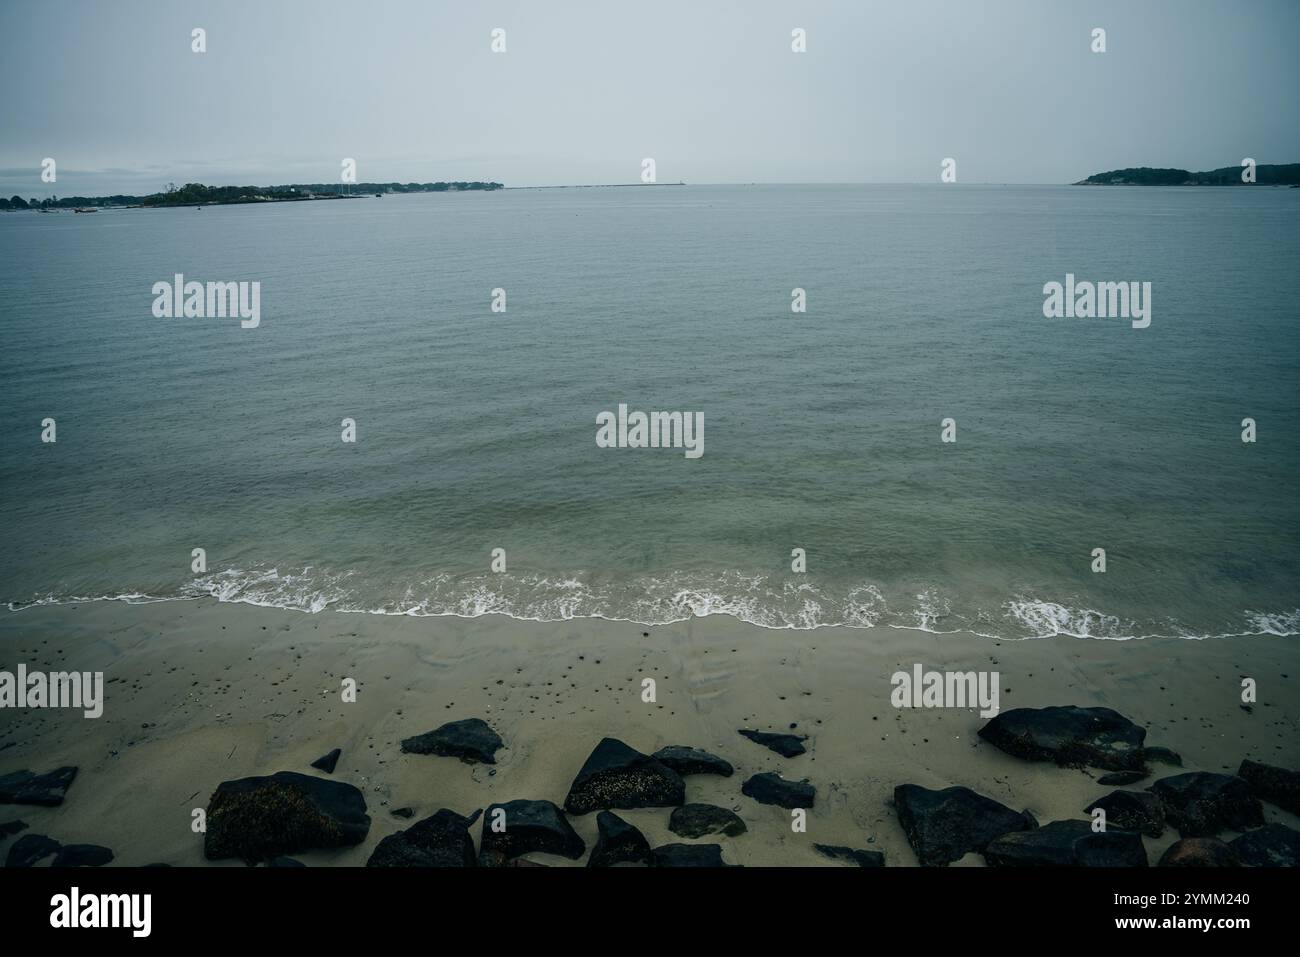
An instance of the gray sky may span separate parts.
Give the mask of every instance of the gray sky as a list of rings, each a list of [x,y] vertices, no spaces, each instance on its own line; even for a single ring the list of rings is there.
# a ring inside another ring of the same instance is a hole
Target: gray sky
[[[1300,3],[1295,0],[953,0],[773,2],[769,0],[446,2],[427,0],[195,2],[188,0],[1,0],[0,5],[0,193],[36,196],[158,191],[167,181],[243,184],[338,181],[343,157],[354,157],[360,181],[498,180],[510,185],[634,182],[643,157],[654,157],[660,182],[937,182],[941,159],[954,156],[963,183],[1061,183],[1125,165],[1174,166],[1197,170],[1237,164],[1247,155],[1262,163],[1300,161]],[[58,183],[41,183],[40,162],[47,155],[58,161]],[[1089,51],[1093,27],[1107,29],[1107,53]],[[791,53],[791,29],[807,29],[807,53]],[[193,27],[207,29],[207,53],[190,52]],[[507,53],[490,52],[490,31],[506,29]]]

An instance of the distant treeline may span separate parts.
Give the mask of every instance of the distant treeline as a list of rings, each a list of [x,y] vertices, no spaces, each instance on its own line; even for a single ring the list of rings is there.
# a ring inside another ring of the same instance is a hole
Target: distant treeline
[[[141,203],[141,197],[122,195],[99,197],[55,197],[42,200],[34,198],[26,200],[16,195],[8,199],[0,198],[0,210],[44,209],[67,208],[87,206],[114,206],[137,205]]]
[[[504,184],[492,182],[432,182],[419,183],[295,184],[269,187],[239,186],[212,187],[201,184],[187,184],[180,187],[170,186],[162,192],[143,196],[121,195],[90,197],[82,196],[26,200],[16,195],[7,200],[0,198],[0,210],[53,209],[85,207],[139,206],[152,207],[294,201],[338,198],[350,196],[391,193],[443,192],[502,189]]]
[[[1130,168],[1095,174],[1073,185],[1202,185],[1215,186],[1244,185],[1242,179],[1243,167],[1237,166],[1202,172],[1191,172],[1181,169],[1143,168]],[[1291,164],[1257,165],[1255,170],[1257,185],[1300,185],[1300,163]]]

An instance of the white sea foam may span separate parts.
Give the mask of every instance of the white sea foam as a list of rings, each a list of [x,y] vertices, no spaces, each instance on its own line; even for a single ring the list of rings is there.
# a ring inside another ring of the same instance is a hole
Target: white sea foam
[[[1095,609],[1022,596],[1005,603],[1000,610],[984,609],[965,614],[954,611],[955,598],[932,585],[892,604],[875,582],[830,588],[812,581],[732,572],[710,575],[684,574],[613,583],[586,580],[581,574],[555,578],[537,575],[438,575],[404,585],[388,599],[379,598],[350,572],[338,574],[308,567],[283,574],[278,568],[228,569],[193,579],[175,595],[164,596],[133,592],[95,596],[44,595],[25,602],[9,602],[11,611],[41,605],[110,601],[142,603],[205,598],[313,614],[327,609],[356,614],[475,618],[495,614],[538,623],[589,618],[658,626],[721,614],[768,629],[809,630],[826,627],[867,628],[881,626],[940,635],[970,634],[1007,640],[1059,637],[1124,641],[1158,637],[1204,638],[1259,635],[1290,636],[1300,634],[1300,611],[1242,611],[1240,628],[1210,634],[1174,621],[1141,624]]]
[[[7,601],[8,610],[17,611],[27,608],[48,605],[66,605],[95,602],[120,601],[129,604],[142,604],[180,600],[186,597],[181,595],[161,596],[132,592],[131,593],[111,594],[92,596],[68,596],[48,595],[26,601]]]
[[[1091,609],[1076,609],[1055,602],[1027,600],[1016,600],[1007,603],[1005,607],[1011,619],[1021,624],[1031,632],[1030,637],[1048,637],[1063,636],[1112,640],[1128,640],[1137,636],[1125,633],[1127,625],[1117,617]]]
[[[1287,612],[1271,613],[1252,611],[1246,611],[1247,620],[1252,629],[1249,633],[1256,634],[1282,636],[1288,636],[1300,633],[1300,607]]]
[[[185,590],[183,597],[211,597],[221,602],[228,602],[317,613],[347,597],[340,583],[349,576],[311,576],[312,568],[306,567],[301,573],[281,575],[276,568],[250,572],[232,569],[194,580]]]

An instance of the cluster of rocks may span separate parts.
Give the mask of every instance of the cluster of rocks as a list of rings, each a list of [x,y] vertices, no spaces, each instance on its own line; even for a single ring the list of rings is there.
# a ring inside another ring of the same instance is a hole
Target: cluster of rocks
[[[27,834],[16,840],[8,850],[5,867],[31,867],[51,857],[50,867],[98,867],[111,862],[114,857],[112,850],[103,846],[91,844],[64,844],[42,835]]]
[[[733,764],[707,751],[676,744],[647,755],[609,736],[598,743],[575,776],[562,806],[547,800],[512,800],[477,810],[466,816],[446,807],[381,840],[367,859],[368,867],[539,866],[524,857],[531,853],[554,854],[595,867],[628,864],[655,866],[727,866],[720,843],[671,843],[655,847],[615,810],[672,808],[667,827],[676,835],[693,840],[713,835],[736,837],[747,832],[747,824],[731,809],[686,800],[686,776],[704,774],[732,777]],[[205,854],[210,859],[238,858],[250,863],[298,863],[287,856],[307,850],[354,846],[366,840],[371,823],[362,791],[349,784],[284,770],[274,775],[222,782],[212,796],[206,813]],[[453,757],[469,763],[494,764],[504,741],[485,721],[471,717],[401,741],[402,752]],[[816,789],[805,780],[793,781],[767,771],[745,780],[740,791],[758,802],[788,808],[812,808]],[[742,729],[741,734],[781,755],[803,754],[805,737]],[[818,848],[831,859],[877,867],[884,861],[879,853],[827,846]],[[568,818],[596,812],[597,840],[590,852]],[[339,757],[337,748],[312,765],[331,774]],[[392,815],[412,819],[414,810],[400,807]],[[471,829],[480,826],[477,850]]]
[[[1181,838],[1160,857],[1160,866],[1300,866],[1300,832],[1279,823],[1265,825],[1261,798],[1295,814],[1300,806],[1300,773],[1246,760],[1236,775],[1192,771],[1158,779],[1144,790],[1114,790],[1083,808],[1090,818],[1053,821],[1041,826],[1027,811],[1018,811],[962,786],[935,790],[909,784],[894,789],[894,805],[905,834],[922,865],[943,866],[975,851],[991,866],[1143,867],[1149,863],[1141,836],[1160,837],[1167,825],[1177,830]],[[1105,785],[1130,785],[1151,775],[1148,761],[1181,766],[1181,759],[1171,750],[1145,746],[1145,730],[1111,709],[1068,707],[1008,710],[989,721],[978,733],[983,740],[1014,756],[1030,761],[1050,761],[1069,767],[1093,767],[1110,771],[1098,780]],[[1245,832],[1227,844],[1217,838],[1223,831]],[[1093,829],[1099,811],[1104,812],[1105,828]]]
[[[31,867],[49,859],[52,867],[98,867],[113,861],[114,854],[109,848],[92,844],[65,844],[44,835],[29,833],[16,839],[9,848],[5,860],[5,867]],[[41,775],[25,769],[0,776],[0,804],[13,804],[46,807],[60,806],[79,769],[74,766],[65,766]],[[27,830],[28,826],[22,819],[0,823],[0,841]]]
[[[1158,838],[1170,826],[1181,836],[1158,861],[1161,866],[1300,866],[1300,832],[1279,823],[1266,824],[1261,799],[1300,814],[1300,773],[1247,760],[1235,775],[1197,771],[1162,777],[1141,791],[1122,789],[1151,775],[1149,761],[1182,766],[1178,754],[1145,744],[1146,731],[1111,709],[1069,707],[1007,710],[978,731],[983,740],[1020,759],[1102,769],[1101,784],[1118,787],[1081,810],[1090,817],[1039,823],[1028,811],[1014,809],[963,786],[931,789],[907,783],[894,788],[893,805],[906,838],[922,866],[944,866],[976,852],[991,866],[1076,867],[1140,867],[1149,864],[1142,837]],[[655,847],[615,810],[671,808],[667,828],[683,839],[746,834],[747,825],[732,809],[686,801],[686,777],[702,774],[732,777],[732,764],[706,751],[676,744],[647,755],[614,738],[601,739],[578,771],[561,806],[547,800],[511,800],[463,815],[445,808],[381,840],[369,856],[367,867],[540,866],[524,857],[531,853],[554,854],[595,867],[631,864],[666,867],[727,866],[720,843],[671,843]],[[311,850],[353,847],[367,840],[371,823],[363,793],[353,784],[291,771],[221,782],[210,798],[206,813],[205,856],[282,867],[304,866],[291,855]],[[401,741],[403,752],[454,757],[469,763],[494,764],[504,741],[485,721],[471,717]],[[99,866],[113,860],[113,851],[97,845],[63,843],[30,832],[12,841],[5,866]],[[75,766],[40,774],[22,770],[0,777],[0,803],[58,806],[77,774]],[[741,793],[761,803],[789,809],[814,807],[814,785],[762,771],[742,782]],[[806,737],[744,729],[738,734],[787,758],[803,754]],[[814,843],[826,858],[867,868],[885,865],[881,852]],[[598,838],[590,853],[568,818],[596,812]],[[334,749],[311,766],[332,775],[342,751]],[[0,840],[21,833],[25,822],[0,822]],[[1218,839],[1224,831],[1241,832],[1230,843]],[[413,809],[399,808],[393,816],[414,818]],[[477,849],[470,829],[481,820]],[[1105,828],[1093,828],[1104,813]]]
[[[368,866],[529,866],[524,854],[547,853],[578,861],[586,854],[588,867],[634,864],[664,867],[727,867],[720,843],[668,843],[654,848],[638,829],[614,811],[651,808],[672,808],[667,827],[675,834],[692,840],[713,835],[740,836],[748,827],[734,811],[714,805],[686,802],[686,776],[705,774],[732,777],[733,764],[709,752],[676,744],[647,755],[610,736],[598,743],[575,776],[562,807],[546,800],[517,800],[492,805],[467,817],[446,809],[382,840],[368,861]],[[472,762],[495,763],[495,751],[504,745],[499,736],[477,718],[450,724],[402,742],[405,752],[453,756]],[[812,807],[816,790],[805,781],[788,781],[771,772],[750,777],[741,792],[762,803],[788,807]],[[743,730],[743,735],[783,755],[803,754],[802,737]],[[582,816],[596,811],[597,841],[590,851],[569,822],[569,816]],[[834,847],[840,858],[857,863],[854,853],[871,860],[870,853]],[[477,856],[470,828],[482,817]]]

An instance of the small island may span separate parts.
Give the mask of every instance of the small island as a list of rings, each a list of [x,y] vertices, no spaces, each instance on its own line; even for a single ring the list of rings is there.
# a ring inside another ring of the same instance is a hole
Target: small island
[[[6,200],[0,196],[0,210],[41,210],[125,207],[165,207],[313,201],[371,197],[392,193],[487,191],[504,189],[503,184],[494,182],[462,182],[394,183],[297,184],[264,187],[248,186],[209,186],[191,183],[180,187],[171,184],[162,192],[141,196],[128,195],[56,197],[26,200],[16,195]]]
[[[1242,176],[1243,168],[1239,165],[1202,172],[1190,172],[1184,169],[1139,167],[1115,170],[1095,174],[1071,185],[1134,185],[1157,186],[1211,186],[1264,185],[1295,186],[1300,185],[1300,163],[1286,164],[1257,165],[1255,169],[1256,175],[1254,184],[1243,183]]]

